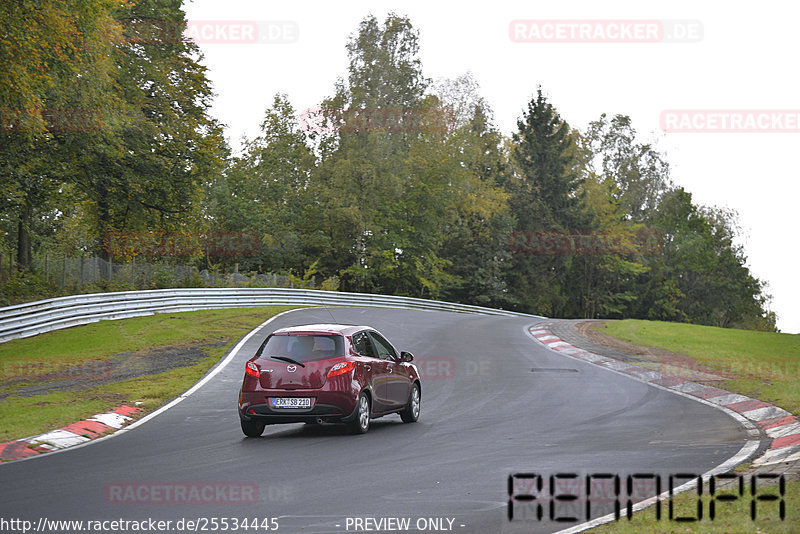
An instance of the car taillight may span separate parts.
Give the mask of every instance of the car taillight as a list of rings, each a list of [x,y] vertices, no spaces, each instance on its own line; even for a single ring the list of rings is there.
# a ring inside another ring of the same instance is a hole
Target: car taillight
[[[246,370],[246,374],[259,378],[260,376],[260,371],[258,367],[255,363],[251,362],[247,362],[245,372]]]
[[[327,375],[329,378],[341,375],[349,372],[354,369],[356,363],[352,362],[342,362],[333,366],[329,371]]]

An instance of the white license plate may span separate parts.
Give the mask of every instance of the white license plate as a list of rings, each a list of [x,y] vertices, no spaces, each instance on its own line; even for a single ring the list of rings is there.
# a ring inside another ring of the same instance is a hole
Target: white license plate
[[[311,405],[311,398],[300,398],[289,397],[285,398],[272,398],[272,408],[309,408]]]

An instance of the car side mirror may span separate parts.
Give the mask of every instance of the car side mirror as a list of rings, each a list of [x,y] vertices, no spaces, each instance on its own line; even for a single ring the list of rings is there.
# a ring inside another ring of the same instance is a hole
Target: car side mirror
[[[413,354],[409,352],[405,351],[401,351],[400,356],[400,361],[403,362],[409,362],[413,361]]]

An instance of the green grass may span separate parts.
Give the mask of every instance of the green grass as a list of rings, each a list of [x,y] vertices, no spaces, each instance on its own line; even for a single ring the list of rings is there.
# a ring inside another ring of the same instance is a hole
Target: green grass
[[[794,534],[800,531],[800,482],[787,482],[783,498],[785,502],[785,517],[781,521],[777,502],[759,501],[756,508],[757,512],[756,521],[752,520],[750,507],[752,500],[748,484],[745,485],[744,495],[733,501],[717,501],[715,505],[715,517],[712,521],[709,516],[710,506],[710,498],[706,486],[701,497],[694,490],[679,494],[673,498],[673,517],[697,517],[697,506],[698,498],[702,504],[703,519],[691,523],[669,520],[668,500],[661,503],[661,520],[656,519],[654,505],[634,514],[630,521],[624,518],[587,531],[595,534],[682,533],[761,533]],[[758,495],[778,495],[778,486],[759,488]],[[750,476],[744,475],[745,481],[749,482]],[[719,492],[718,495],[728,494],[733,495],[729,492]]]
[[[257,325],[257,319],[266,320],[270,315],[291,308],[286,307],[226,309],[164,314],[111,321],[102,321],[78,327],[41,334],[34,337],[10,341],[0,344],[0,364],[12,372],[17,364],[21,365],[67,361],[72,364],[88,361],[104,360],[110,355],[122,352],[133,352],[156,347],[191,342],[216,342],[230,336],[230,328],[244,328]]]
[[[639,346],[662,348],[694,359],[698,365],[731,378],[711,385],[772,403],[800,416],[800,335],[728,329],[696,325],[636,320],[608,321],[601,331],[611,336]],[[651,507],[634,514],[631,521],[624,519],[593,529],[588,532],[630,534],[644,532],[734,533],[746,532],[787,533],[800,532],[800,482],[790,482],[786,484],[785,504],[786,518],[781,522],[775,503],[758,503],[758,519],[753,521],[750,514],[751,498],[746,487],[744,496],[735,501],[718,505],[717,516],[712,522],[709,517],[709,496],[706,490],[702,498],[704,514],[703,520],[692,523],[669,521],[667,503],[662,503],[662,516],[660,521],[655,519],[655,509]],[[695,517],[698,498],[695,491],[677,495],[673,500],[675,516]],[[776,493],[778,489],[773,487],[768,492]],[[746,481],[750,479],[749,474],[744,474]]]
[[[732,376],[731,380],[713,384],[723,389],[775,404],[796,415],[800,415],[800,335],[731,329],[686,324],[636,320],[608,321],[602,332],[627,342],[642,346],[663,348],[695,359],[698,363],[722,374]]]
[[[204,348],[209,356],[192,365],[160,373],[76,391],[56,392],[28,397],[12,395],[0,402],[0,442],[27,437],[69,424],[120,405],[138,402],[149,412],[185,391],[205,374],[241,337],[273,315],[295,307],[259,307],[174,313],[103,322],[42,334],[31,338],[10,341],[0,345],[0,364],[4,370],[0,375],[5,379],[18,374],[19,370],[59,370],[68,365],[107,360],[109,356],[122,352],[137,352],[165,346],[186,346],[201,343],[225,343],[221,346]]]

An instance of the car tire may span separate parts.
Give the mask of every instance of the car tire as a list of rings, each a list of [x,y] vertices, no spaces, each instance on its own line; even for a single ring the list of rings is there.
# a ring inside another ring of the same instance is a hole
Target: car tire
[[[370,424],[370,402],[367,394],[362,392],[358,399],[356,409],[356,416],[353,421],[349,423],[349,428],[352,434],[363,434],[368,431]]]
[[[265,423],[262,421],[247,421],[240,419],[241,424],[241,428],[244,434],[249,437],[260,437],[265,429]]]
[[[401,418],[404,423],[412,423],[417,421],[420,415],[421,403],[421,396],[419,384],[413,383],[409,396],[409,400],[406,406],[400,414]]]

